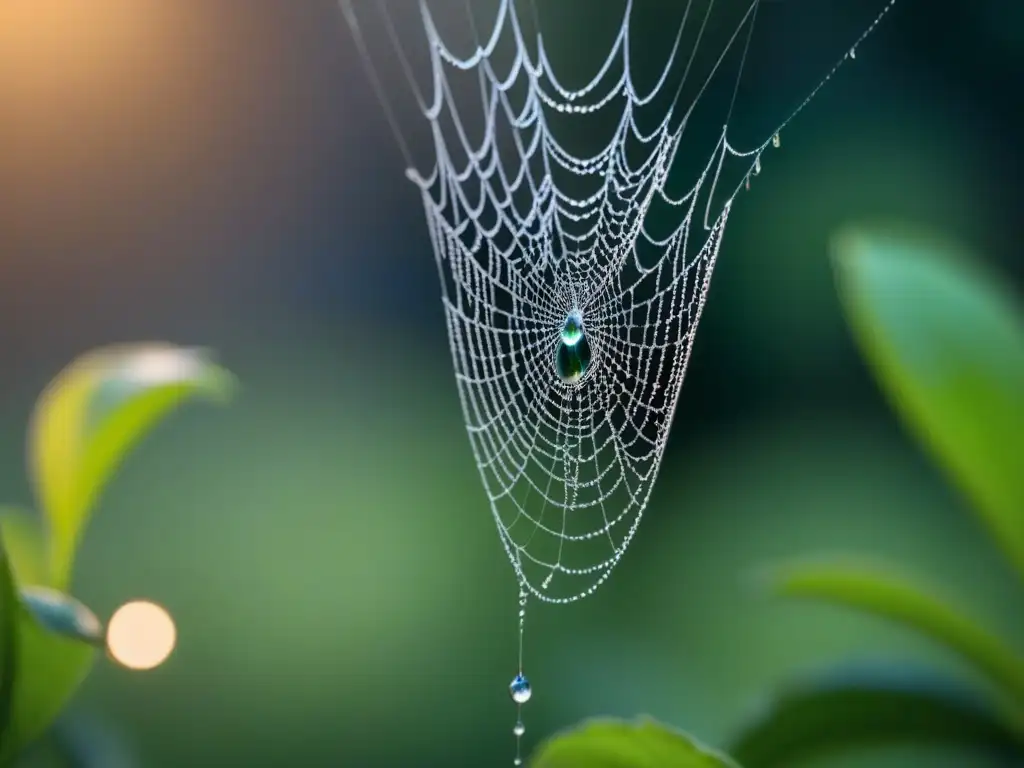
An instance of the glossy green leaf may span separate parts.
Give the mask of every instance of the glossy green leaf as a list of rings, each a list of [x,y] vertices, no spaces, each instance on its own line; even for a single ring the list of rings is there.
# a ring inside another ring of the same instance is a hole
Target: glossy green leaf
[[[10,736],[15,749],[21,749],[40,735],[55,720],[87,675],[95,656],[97,646],[103,643],[103,627],[93,613],[79,602],[68,596],[47,588],[29,587],[22,590],[18,632],[18,674],[14,689]]]
[[[201,351],[162,344],[143,344],[100,349],[77,359],[55,379],[39,399],[29,429],[30,468],[39,505],[48,523],[50,536],[49,563],[53,586],[67,588],[78,540],[94,504],[124,455],[161,419],[186,400],[197,396],[221,401],[233,390],[233,379],[228,372],[210,362]]]
[[[862,564],[825,562],[794,564],[766,572],[766,583],[779,594],[849,606],[906,625],[951,649],[989,678],[993,684],[1020,702],[1024,702],[1024,661],[998,637],[976,623],[966,611],[937,596],[938,592],[910,582],[903,576],[884,568]]]
[[[1024,317],[1017,299],[998,280],[983,275],[949,245],[916,237],[851,230],[836,240],[835,252],[840,295],[855,338],[887,396],[907,424],[962,489],[1010,559],[1024,576],[1024,393]]]
[[[646,718],[641,718],[634,721],[604,720],[587,721],[577,728],[557,735],[542,745],[530,762],[531,768],[667,768],[737,768],[730,759],[700,745],[684,734]]]
[[[17,677],[17,631],[20,608],[10,562],[6,552],[3,535],[0,533],[0,765],[6,764],[13,752],[9,735],[13,709],[14,688]]]
[[[767,701],[754,718],[745,725],[731,744],[731,753],[747,768],[796,768],[805,760],[838,752],[904,743],[933,744],[964,748],[1011,762],[1024,760],[1024,734],[975,691],[927,670],[909,670],[906,666],[889,664],[841,669],[794,683]]]
[[[48,580],[48,570],[46,562],[46,547],[45,536],[39,520],[33,513],[16,507],[0,505],[0,527],[10,564],[16,583],[23,585],[45,585]]]

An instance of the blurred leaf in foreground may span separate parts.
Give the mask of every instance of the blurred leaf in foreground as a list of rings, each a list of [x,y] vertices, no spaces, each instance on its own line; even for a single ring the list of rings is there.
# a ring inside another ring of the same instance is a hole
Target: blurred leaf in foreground
[[[49,386],[38,401],[30,423],[28,440],[30,472],[45,527],[28,513],[12,508],[0,508],[0,530],[13,544],[12,556],[2,562],[14,597],[0,613],[0,638],[3,631],[2,621],[13,621],[12,640],[0,646],[0,727],[0,761],[14,756],[52,724],[87,674],[105,633],[100,621],[86,607],[61,591],[69,583],[77,544],[94,504],[126,453],[163,417],[191,396],[222,400],[233,390],[233,378],[200,351],[163,344],[138,344],[97,350],[74,361]]]
[[[814,757],[857,748],[877,747],[901,743],[938,744],[963,747],[1009,761],[1024,759],[1024,734],[1001,716],[984,698],[962,685],[926,670],[912,670],[903,665],[889,664],[844,668],[796,682],[779,692],[741,731],[730,747],[733,755],[747,768],[789,768]]]
[[[839,293],[856,340],[893,406],[970,499],[1011,561],[1024,576],[1024,321],[1018,301],[1000,284],[971,266],[970,261],[944,242],[854,229],[837,238],[834,250]]]
[[[16,680],[17,645],[17,625],[19,613],[19,603],[15,585],[6,551],[2,534],[0,534],[0,765],[4,764],[12,752],[9,735],[12,710],[14,687]]]
[[[228,372],[212,363],[202,351],[163,344],[139,344],[97,350],[76,360],[55,379],[39,399],[29,427],[29,463],[38,503],[49,527],[49,552],[50,584],[63,589],[68,585],[75,551],[81,531],[99,495],[128,450],[165,415],[190,397],[224,400],[232,389],[233,379]]]
[[[1019,573],[1024,574],[1024,323],[1015,299],[977,272],[947,245],[922,238],[858,230],[848,232],[836,240],[835,257],[839,291],[855,337],[893,406],[971,500],[977,512]],[[847,605],[906,625],[954,651],[988,678],[999,695],[965,694],[949,685],[885,675],[877,679],[862,677],[801,686],[782,694],[738,740],[734,749],[752,768],[789,764],[795,755],[895,739],[955,743],[1024,760],[1024,662],[1015,650],[950,603],[892,573],[868,567],[833,564],[791,566],[771,573],[769,582],[778,593]]]
[[[23,590],[18,625],[17,679],[14,690],[10,737],[14,750],[22,748],[39,736],[62,710],[87,674],[94,658],[96,649],[103,641],[103,626],[94,614],[79,602],[54,590],[30,587]]]
[[[631,722],[614,720],[595,720],[586,722],[576,728],[557,735],[540,746],[530,763],[532,768],[667,768],[738,768],[730,759],[700,745],[684,734],[646,718],[641,718]]]
[[[912,583],[892,570],[861,564],[829,562],[782,565],[765,573],[765,583],[778,594],[844,605],[895,621],[919,632],[955,652],[989,679],[995,687],[1024,705],[1024,662],[997,636],[978,625],[959,608],[935,596],[935,592]]]

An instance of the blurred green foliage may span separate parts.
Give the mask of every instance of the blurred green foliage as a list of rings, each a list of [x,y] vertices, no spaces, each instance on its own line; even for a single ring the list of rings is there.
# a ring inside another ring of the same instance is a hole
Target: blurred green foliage
[[[897,414],[971,501],[975,510],[1024,579],[1024,479],[1021,474],[1024,433],[1024,317],[1016,298],[1005,287],[1007,282],[982,274],[975,260],[946,243],[910,234],[845,232],[836,242],[835,255],[840,296],[857,343]]]
[[[768,709],[756,720],[765,726],[749,730],[734,748],[738,759],[748,766],[795,766],[817,756],[842,750],[890,746],[893,742],[930,743],[944,748],[959,747],[968,753],[989,752],[999,759],[1020,751],[1020,733],[998,716],[992,704],[969,686],[917,664],[877,663],[844,664],[823,673],[804,674],[774,693]]]
[[[541,746],[531,763],[536,768],[577,768],[584,765],[590,768],[664,768],[669,765],[678,768],[735,768],[735,764],[726,757],[699,745],[688,736],[649,719],[642,718],[635,721],[597,720],[585,723]]]
[[[856,231],[838,238],[836,262],[841,298],[859,346],[898,414],[969,498],[998,544],[1024,577],[1024,484],[1020,462],[1024,452],[1024,324],[1013,298],[934,240],[876,231]],[[772,768],[861,745],[912,741],[957,746],[1000,757],[1024,759],[1024,658],[1018,650],[936,589],[890,567],[834,560],[786,564],[764,574],[762,581],[779,595],[813,599],[849,607],[902,624],[955,652],[978,672],[979,681],[952,679],[941,673],[893,665],[861,669],[842,668],[798,681],[777,692],[732,741],[730,751],[745,768]],[[704,765],[680,756],[653,764],[646,743],[665,744],[673,739],[665,728],[645,723],[643,744],[634,729],[621,724],[570,731],[543,746],[532,764],[565,768],[592,766]]]
[[[856,341],[898,415],[962,489],[1000,547],[1024,577],[1024,495],[1024,324],[1014,300],[998,283],[981,275],[968,259],[936,240],[905,234],[861,231],[847,233],[837,240],[836,261],[841,296]],[[935,588],[927,588],[889,568],[831,562],[785,566],[768,578],[778,594],[820,600],[858,609],[905,625],[958,654],[980,674],[977,686],[936,678],[904,688],[899,680],[851,681],[846,688],[806,686],[800,694],[788,693],[747,727],[733,745],[734,753],[750,768],[792,764],[795,755],[815,750],[834,751],[861,740],[865,732],[882,741],[962,742],[980,752],[1024,758],[1024,655]],[[858,708],[828,706],[837,698],[872,703]],[[792,714],[799,710],[814,714],[801,721]],[[880,715],[890,709],[901,714],[886,720]]]
[[[0,764],[6,764],[50,726],[88,673],[97,647],[104,643],[103,625],[89,609],[67,594],[77,542],[101,492],[125,456],[157,422],[190,397],[222,400],[232,391],[232,377],[201,352],[153,343],[100,349],[75,360],[50,385],[38,400],[30,425],[28,442],[32,480],[42,515],[41,521],[17,509],[0,511],[0,530],[3,534],[0,568]]]

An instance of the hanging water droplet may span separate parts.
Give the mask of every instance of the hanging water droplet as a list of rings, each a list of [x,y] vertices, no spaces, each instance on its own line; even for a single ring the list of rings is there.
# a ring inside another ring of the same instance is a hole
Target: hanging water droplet
[[[513,762],[514,766],[521,766],[522,764],[522,760],[520,757],[516,757]]]
[[[574,311],[570,313],[565,322],[561,332],[561,338],[563,343],[569,346],[577,344],[583,337],[583,333],[582,318],[579,313]]]
[[[751,188],[751,184],[749,175],[748,175],[745,181],[745,187],[748,192]]]
[[[759,175],[761,171],[761,167],[760,156],[755,157],[754,170],[754,175]]]
[[[856,57],[856,48],[854,47],[849,50],[849,58],[851,59],[855,59]]]
[[[528,680],[522,674],[518,674],[513,680],[509,687],[511,698],[518,704],[524,704],[531,698],[532,692],[531,686]]]
[[[565,384],[572,384],[578,382],[583,376],[591,363],[591,351],[589,343],[585,336],[581,336],[574,344],[570,345],[563,342],[559,344],[555,354],[554,366],[558,376]]]
[[[524,735],[525,731],[525,725],[520,721],[514,725],[513,732],[516,737],[520,737]]]
[[[781,143],[780,134],[776,133],[773,137],[772,142],[774,148],[779,148]]]

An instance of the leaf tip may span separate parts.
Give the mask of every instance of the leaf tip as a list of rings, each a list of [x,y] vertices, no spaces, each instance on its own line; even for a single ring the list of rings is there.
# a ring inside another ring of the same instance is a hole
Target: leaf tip
[[[105,641],[105,630],[103,624],[95,614],[83,604],[57,590],[43,587],[26,587],[21,590],[22,602],[35,621],[47,631],[74,639],[95,646],[102,646]]]

